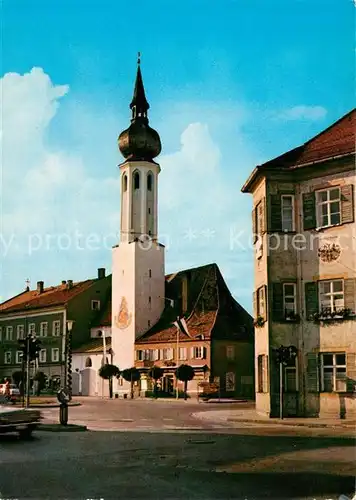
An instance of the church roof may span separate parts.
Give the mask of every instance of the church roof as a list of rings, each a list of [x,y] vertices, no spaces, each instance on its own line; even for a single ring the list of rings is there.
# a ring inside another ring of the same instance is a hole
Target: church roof
[[[92,338],[90,341],[79,347],[75,349],[72,350],[73,354],[79,354],[83,353],[94,354],[99,353],[97,354],[103,353],[103,342],[102,338]],[[111,337],[106,337],[106,353],[111,347]]]
[[[271,169],[281,169],[287,171],[291,171],[317,163],[333,159],[337,157],[354,154],[355,152],[356,111],[356,109],[353,109],[330,126],[314,137],[302,145],[295,148],[263,164],[256,167],[242,188],[242,192],[249,192],[252,184],[261,172]]]
[[[251,341],[253,337],[253,321],[250,315],[232,296],[216,264],[211,264],[187,270],[166,276],[166,297],[174,301],[173,308],[168,301],[159,322],[137,340],[135,344],[140,344],[175,341],[177,337],[177,330],[173,323],[177,317],[184,316],[187,324],[188,334],[179,331],[180,341],[188,341],[194,339],[198,336],[202,336],[206,339],[230,339]],[[183,289],[187,290],[186,310],[182,309],[185,304]],[[186,280],[186,287],[182,284]]]
[[[94,282],[95,282],[94,278],[79,282],[74,282],[70,287],[66,284],[44,288],[40,293],[36,290],[26,290],[18,295],[0,304],[0,314],[8,314],[14,312],[20,312],[29,310],[59,306],[67,304],[71,299],[89,288]]]

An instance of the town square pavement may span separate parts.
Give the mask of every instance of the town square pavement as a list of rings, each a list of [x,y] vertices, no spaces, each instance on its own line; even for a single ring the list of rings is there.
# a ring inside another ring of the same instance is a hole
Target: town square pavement
[[[191,402],[101,400],[89,399],[81,406],[70,408],[70,421],[87,425],[93,429],[86,432],[37,432],[31,440],[25,441],[9,435],[0,437],[0,498],[63,499],[202,499],[314,499],[319,500],[352,498],[354,492],[355,460],[354,438],[350,429],[342,428],[337,429],[266,425],[242,422],[238,426],[194,417],[196,412],[227,410],[227,404],[199,404]],[[45,423],[57,418],[58,409],[43,409]],[[231,408],[242,408],[245,403],[231,403]]]

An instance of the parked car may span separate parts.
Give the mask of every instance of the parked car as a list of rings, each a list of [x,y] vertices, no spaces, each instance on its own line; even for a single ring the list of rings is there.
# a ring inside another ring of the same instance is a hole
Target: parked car
[[[20,391],[16,385],[15,384],[11,384],[9,385],[10,395],[10,401],[15,402],[20,399]],[[0,395],[5,395],[6,391],[5,393],[6,384],[0,384]]]
[[[0,395],[0,433],[18,432],[21,438],[29,438],[34,430],[36,429],[41,419],[41,412],[38,410],[10,406],[4,396]]]

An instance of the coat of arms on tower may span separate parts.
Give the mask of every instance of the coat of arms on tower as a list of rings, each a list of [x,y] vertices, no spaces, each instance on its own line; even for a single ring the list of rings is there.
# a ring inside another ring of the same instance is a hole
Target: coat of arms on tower
[[[324,262],[325,262],[329,263],[338,259],[341,253],[341,248],[338,244],[332,243],[325,243],[323,246],[318,249],[318,255],[320,259]]]
[[[120,307],[118,314],[114,318],[114,320],[115,324],[118,328],[123,329],[127,328],[130,324],[132,319],[132,314],[128,312],[128,307],[126,298],[122,296]]]

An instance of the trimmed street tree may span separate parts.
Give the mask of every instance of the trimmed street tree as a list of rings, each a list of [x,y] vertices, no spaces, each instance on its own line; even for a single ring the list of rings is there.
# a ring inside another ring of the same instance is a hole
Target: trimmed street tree
[[[149,373],[149,377],[154,380],[154,396],[157,397],[157,383],[159,379],[161,379],[164,373],[164,370],[161,368],[157,366],[153,366],[150,370]]]
[[[125,369],[122,373],[123,378],[131,384],[131,399],[135,398],[134,397],[134,391],[133,386],[134,388],[134,382],[136,382],[140,380],[140,372],[135,367],[131,367],[133,368]]]
[[[176,370],[175,374],[177,379],[184,382],[184,398],[186,401],[187,397],[187,383],[194,378],[194,370],[192,366],[185,364],[181,364]]]
[[[99,370],[99,376],[103,378],[104,379],[109,381],[109,395],[111,399],[113,396],[113,388],[112,381],[113,377],[117,377],[120,375],[120,371],[118,367],[114,365],[110,364],[104,364]]]

